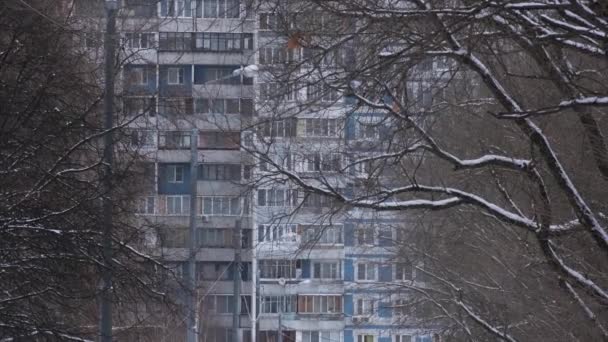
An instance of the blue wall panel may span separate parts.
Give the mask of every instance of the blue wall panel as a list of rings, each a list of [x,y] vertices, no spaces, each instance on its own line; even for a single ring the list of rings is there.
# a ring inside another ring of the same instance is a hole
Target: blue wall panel
[[[345,259],[344,262],[344,280],[347,281],[354,281],[354,269],[353,260],[351,259]]]
[[[383,318],[392,317],[392,311],[391,304],[387,302],[380,302],[379,305],[379,311],[378,313],[380,317],[385,317]]]
[[[344,226],[344,245],[347,246],[354,246],[354,224],[349,223],[345,223]]]
[[[344,330],[344,342],[354,342],[353,330]]]
[[[311,278],[311,265],[310,260],[306,259],[302,259],[304,260],[301,260],[302,278],[305,279]]]
[[[387,282],[392,281],[392,265],[380,265],[379,268],[379,280]]]
[[[160,95],[164,97],[188,97],[192,96],[192,65],[159,65],[159,85]],[[168,84],[168,69],[175,67],[183,69],[183,84]]]
[[[391,337],[379,337],[378,342],[391,342]]]
[[[189,194],[190,188],[189,189],[190,179],[190,169],[188,163],[179,163],[177,164],[159,164],[158,183],[158,193],[161,194],[173,195],[182,194]],[[168,170],[169,166],[181,166],[183,169],[183,182],[169,182],[169,178],[170,176]]]
[[[353,315],[354,309],[353,296],[351,295],[344,295],[344,313],[347,317]]]

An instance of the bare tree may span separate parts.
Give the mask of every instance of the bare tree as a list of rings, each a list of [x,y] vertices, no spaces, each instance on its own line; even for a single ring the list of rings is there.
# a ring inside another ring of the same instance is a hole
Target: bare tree
[[[116,306],[117,336],[125,336],[144,327],[150,333],[158,330],[166,317],[153,317],[154,308],[168,303],[165,269],[145,248],[146,231],[132,217],[135,207],[133,199],[141,190],[144,171],[139,166],[142,158],[136,153],[120,153],[112,178],[117,190],[107,194],[102,186],[102,137],[109,132],[104,130],[99,112],[103,91],[99,77],[99,65],[84,46],[99,46],[100,35],[77,25],[70,2],[22,1],[5,1],[0,6],[0,51],[1,98],[0,111],[0,165],[2,194],[0,198],[0,340],[65,340],[82,341],[95,338],[98,312],[97,305],[101,269],[108,266],[103,262],[101,240],[101,199],[110,195],[113,201],[114,223],[113,245],[114,255],[111,271],[114,277],[113,296]],[[112,130],[116,132],[117,146],[126,140],[124,127],[133,119],[120,120]]]
[[[297,203],[305,205],[320,195],[332,212],[356,208],[422,218],[419,225],[424,244],[411,245],[398,238],[396,260],[404,260],[413,249],[425,262],[414,265],[430,286],[391,284],[417,294],[434,308],[426,313],[442,324],[445,334],[468,340],[491,338],[512,341],[536,338],[593,340],[607,339],[606,318],[607,289],[605,264],[608,241],[605,212],[607,147],[603,133],[604,108],[608,102],[606,83],[606,38],[608,34],[607,11],[600,2],[511,2],[365,1],[341,1],[265,2],[273,30],[281,33],[268,47],[260,46],[260,100],[258,123],[252,126],[253,142],[245,146],[261,164],[256,184],[286,184],[300,193]],[[320,136],[319,144],[301,144],[299,136]],[[409,226],[405,232],[414,234],[416,230]]]

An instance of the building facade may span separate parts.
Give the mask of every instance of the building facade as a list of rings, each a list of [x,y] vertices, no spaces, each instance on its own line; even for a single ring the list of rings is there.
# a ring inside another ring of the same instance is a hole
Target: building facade
[[[321,176],[344,191],[353,191],[359,170],[353,170],[346,179],[340,171],[347,157],[366,154],[365,141],[380,139],[381,126],[372,124],[379,113],[351,113],[347,99],[337,92],[323,91],[311,85],[295,89],[284,89],[264,75],[275,65],[296,61],[307,53],[304,49],[286,47],[288,43],[273,32],[277,21],[270,8],[248,6],[238,0],[193,0],[121,1],[121,22],[122,54],[126,61],[120,77],[122,114],[129,119],[130,148],[139,150],[146,161],[146,173],[152,177],[138,206],[141,224],[150,227],[148,242],[171,268],[177,281],[189,274],[188,260],[194,256],[196,288],[195,304],[198,341],[322,342],[431,342],[431,334],[406,319],[411,313],[401,309],[399,304],[406,296],[398,284],[417,282],[413,264],[395,261],[394,241],[398,238],[400,218],[391,214],[377,214],[357,209],[338,208],[329,198],[299,190],[285,182],[261,181],[278,166],[311,178]],[[284,117],[277,116],[277,107],[314,97],[326,105]],[[163,331],[158,341],[185,341],[185,318]],[[261,73],[254,75],[234,72],[247,65],[260,65]],[[76,1],[82,16],[92,10],[88,1]],[[190,226],[193,219],[196,231],[195,250],[190,248]],[[266,146],[267,154],[255,159],[250,152],[259,150]],[[184,304],[193,297],[177,294]],[[345,60],[355,57],[347,53],[336,57]],[[193,186],[196,190],[196,204],[192,205]],[[190,166],[193,160],[197,167],[194,175]]]

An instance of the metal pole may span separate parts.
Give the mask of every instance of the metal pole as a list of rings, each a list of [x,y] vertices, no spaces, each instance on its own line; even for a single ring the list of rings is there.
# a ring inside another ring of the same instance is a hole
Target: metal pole
[[[278,325],[278,342],[283,342],[282,325],[282,308],[280,308],[280,302],[279,304],[279,308]]]
[[[235,250],[234,261],[235,272],[234,273],[234,287],[233,302],[234,306],[233,310],[233,342],[240,342],[239,329],[240,314],[241,308],[240,308],[241,278],[241,250],[242,244],[241,227],[241,223],[238,219],[235,224],[234,241],[234,246]]]
[[[117,5],[116,1],[106,1],[105,5],[107,10],[106,27],[104,38],[105,55],[104,66],[105,82],[104,105],[104,128],[107,132],[104,136],[104,151],[103,155],[104,173],[104,184],[102,237],[103,259],[100,312],[100,319],[99,323],[100,337],[101,342],[112,342],[112,300],[111,296],[112,286],[112,227],[113,223],[112,210],[112,197],[113,137],[112,129],[113,127],[113,114],[114,110],[113,106],[114,96],[114,71],[116,32],[116,15]]]
[[[187,282],[188,299],[187,302],[187,342],[196,342],[197,338],[197,331],[196,312],[197,308],[196,275],[196,256],[198,247],[196,243],[196,222],[197,200],[198,160],[197,142],[198,140],[198,128],[193,128],[191,133],[190,144],[191,157],[190,164],[190,209],[189,232],[189,252]]]

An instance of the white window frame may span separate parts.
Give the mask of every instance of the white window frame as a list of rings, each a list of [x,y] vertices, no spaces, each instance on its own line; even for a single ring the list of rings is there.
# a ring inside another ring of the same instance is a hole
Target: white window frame
[[[357,341],[355,342],[376,342],[376,340],[377,340],[375,335],[368,333],[363,333],[361,334],[357,334]],[[367,338],[370,338],[371,336],[371,341]]]
[[[139,199],[137,206],[137,213],[141,215],[152,215],[156,214],[156,196],[152,195],[148,196],[144,196]]]
[[[356,263],[356,278],[355,276],[357,282],[373,282],[377,281],[378,277],[378,264],[374,262],[366,261],[361,261]],[[361,274],[361,267],[365,268],[363,274]],[[373,277],[370,277],[370,272],[374,271],[373,272]]]
[[[375,310],[378,301],[373,298],[365,297],[356,297],[355,299],[354,316],[360,316],[369,317],[375,315],[376,311]]]
[[[326,280],[339,280],[343,279],[342,270],[342,263],[340,260],[332,261],[328,261],[325,260],[321,261],[311,261],[311,279]],[[315,276],[315,271],[316,265],[319,265],[319,277]],[[325,273],[329,273],[330,275],[328,278]]]
[[[415,342],[414,337],[415,339],[415,336],[411,334],[398,334],[394,336],[394,342]]]
[[[302,224],[301,228],[302,228],[303,241],[306,243],[312,242],[311,239],[314,239],[314,243],[320,245],[330,246],[339,245],[343,245],[344,241],[344,232],[343,225],[329,225],[307,224]],[[320,234],[318,230],[321,230]]]
[[[262,224],[258,226],[258,242],[299,242],[300,238],[297,232],[297,224]],[[262,231],[260,234],[260,230]],[[260,241],[260,237],[262,238]]]
[[[394,277],[395,281],[402,282],[410,282],[414,280],[415,278],[416,271],[413,263],[409,262],[399,262],[395,263],[395,272]],[[408,269],[407,268],[408,266],[410,268],[409,277],[408,279],[407,274],[409,272],[404,272]],[[401,277],[398,277],[399,273],[401,273]],[[402,269],[401,272],[399,272],[400,267]]]
[[[185,166],[181,165],[168,165],[166,169],[167,171],[167,179],[168,183],[183,183],[184,181]],[[178,169],[182,171],[178,172]]]
[[[189,196],[185,195],[167,195],[166,198],[166,211],[167,215],[185,215],[189,214],[190,208],[189,200],[190,200]],[[178,202],[179,204],[179,210],[176,210]]]
[[[329,330],[303,330],[302,333],[302,338],[301,342],[341,342],[342,340],[341,331]],[[316,332],[316,339],[312,337]]]
[[[340,129],[338,119],[330,118],[304,118],[304,128],[305,128],[303,133],[305,137],[325,137],[323,138],[340,137]]]
[[[358,246],[372,246],[376,245],[376,236],[375,229],[374,227],[366,226],[360,226],[355,229],[355,245]],[[360,237],[362,233],[363,235],[363,241],[360,240]],[[370,241],[370,236],[368,235],[371,235],[371,244]]]
[[[197,205],[197,215],[201,216],[241,216],[243,212],[243,204],[242,198],[230,196],[198,196]]]
[[[261,207],[294,207],[294,201],[297,201],[297,191],[292,189],[280,189],[273,188],[271,189],[258,189],[257,194],[257,205]],[[264,204],[260,204],[260,194],[264,191]],[[278,194],[282,194],[282,201],[280,202],[276,201]],[[274,198],[274,202],[270,201]]]
[[[147,85],[149,80],[148,77],[148,73],[145,67],[141,66],[139,67],[135,67],[131,68],[131,70],[132,76],[135,80],[134,84],[137,85],[142,86]]]
[[[303,308],[307,311],[301,311],[299,306],[298,309],[298,313],[306,315],[307,314],[341,314],[344,309],[344,300],[342,294],[328,294],[318,295],[304,294],[297,298],[304,297],[304,301],[306,308]],[[337,303],[339,303],[340,310],[335,312],[329,310],[330,304],[330,297],[333,302],[333,307]],[[308,308],[308,300],[306,300],[306,297],[312,297],[312,307],[313,308]],[[307,310],[312,309],[312,311]],[[335,300],[338,299],[338,302]]]
[[[185,82],[185,69],[182,67],[168,67],[167,70],[167,84],[172,85],[183,85]]]

